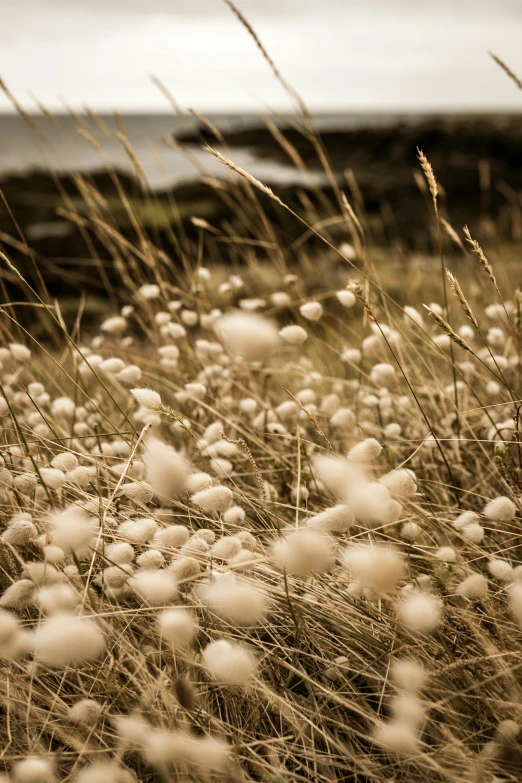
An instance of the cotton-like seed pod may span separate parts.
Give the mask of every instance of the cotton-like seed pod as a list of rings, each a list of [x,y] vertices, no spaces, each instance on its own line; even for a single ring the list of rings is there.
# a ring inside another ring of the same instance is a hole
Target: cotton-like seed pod
[[[415,693],[421,690],[425,686],[427,678],[427,674],[422,665],[413,659],[403,658],[394,658],[390,667],[390,676],[392,681],[396,687],[406,692]]]
[[[510,499],[504,496],[499,496],[488,502],[484,508],[483,513],[488,519],[494,522],[505,522],[510,521],[515,517],[516,511],[516,506]]]
[[[124,361],[118,357],[111,357],[102,361],[99,365],[99,370],[110,375],[116,375],[122,371],[126,366]]]
[[[191,496],[191,501],[205,511],[209,513],[218,513],[226,511],[232,505],[233,493],[229,488],[222,485],[216,485],[197,492]]]
[[[323,307],[319,302],[315,301],[311,301],[303,304],[298,308],[302,316],[308,320],[315,321],[319,321],[323,314]]]
[[[76,702],[69,708],[67,717],[71,722],[84,725],[91,726],[95,725],[100,718],[103,708],[99,702],[93,699],[84,698]]]
[[[224,536],[216,542],[211,548],[211,555],[215,558],[224,560],[228,560],[238,554],[242,547],[241,541],[233,536]]]
[[[484,538],[484,528],[478,523],[465,524],[460,531],[464,538],[472,543],[477,544],[481,543]]]
[[[518,582],[509,587],[509,603],[511,612],[518,623],[522,625],[522,583]]]
[[[70,472],[78,467],[78,460],[74,453],[68,452],[63,452],[58,454],[53,458],[51,462],[51,466],[56,469],[65,472]]]
[[[26,579],[20,579],[9,586],[4,592],[0,598],[0,607],[8,608],[18,610],[22,610],[30,606],[34,605],[36,593],[36,586],[33,581]]]
[[[230,476],[233,471],[233,464],[228,459],[216,457],[213,457],[210,466],[211,469],[216,476],[221,479],[224,479]]]
[[[238,525],[244,522],[245,518],[245,511],[239,506],[232,506],[223,513],[223,521],[227,524]]]
[[[422,532],[422,528],[415,522],[410,520],[402,525],[400,532],[401,537],[408,541],[413,541],[420,536]]]
[[[370,375],[370,380],[377,386],[384,387],[395,377],[395,368],[391,365],[387,363],[378,363],[371,368]]]
[[[103,321],[100,327],[101,331],[111,334],[122,334],[126,330],[127,326],[127,321],[122,315],[118,315],[107,318]]]
[[[54,584],[65,581],[64,575],[60,572],[52,565],[46,562],[38,561],[28,561],[24,563],[23,575],[31,579],[38,587],[45,585]]]
[[[355,579],[365,587],[372,589],[378,594],[386,594],[394,591],[397,587],[399,581],[404,577],[405,571],[404,559],[400,553],[393,549],[375,545],[357,544],[346,549],[344,555],[344,561]]]
[[[31,350],[24,345],[17,343],[10,343],[9,348],[11,355],[16,361],[25,363],[31,359]]]
[[[181,608],[166,609],[158,616],[158,627],[161,635],[170,645],[175,650],[186,648],[192,643],[198,631],[198,627],[193,616],[188,610]]]
[[[350,449],[348,456],[349,461],[356,464],[366,464],[375,461],[382,451],[382,447],[376,439],[372,438],[367,438]]]
[[[507,743],[511,743],[516,740],[520,733],[521,729],[519,723],[511,719],[502,720],[497,726],[496,733],[496,738],[502,742]]]
[[[397,469],[387,474],[378,481],[387,488],[390,493],[399,497],[406,498],[412,497],[416,494],[417,488],[415,478],[411,471],[404,469]]]
[[[74,469],[66,473],[66,484],[74,484],[82,488],[87,487],[90,482],[91,478],[90,472],[88,468],[84,466],[79,466]]]
[[[445,546],[440,548],[439,548],[435,554],[435,557],[442,562],[449,563],[455,562],[457,558],[457,554],[454,548],[450,546]]]
[[[0,659],[12,660],[18,658],[26,652],[27,646],[26,638],[19,625],[17,618],[12,614],[0,609]]]
[[[185,555],[193,556],[198,555],[203,555],[208,552],[210,547],[207,543],[204,538],[194,535],[188,542],[181,547],[180,552]]]
[[[494,558],[489,560],[488,565],[488,569],[492,577],[502,582],[510,582],[514,580],[513,568],[511,564],[499,558]]]
[[[249,361],[259,361],[267,358],[275,351],[279,344],[279,338],[275,323],[261,316],[251,313],[238,312],[226,314],[215,321],[214,328],[217,335],[230,352]]]
[[[48,615],[72,611],[78,605],[80,598],[79,594],[69,585],[65,583],[46,586],[39,589],[36,595],[36,601],[44,613]]]
[[[297,346],[302,344],[308,339],[308,333],[304,328],[295,324],[289,325],[282,328],[279,332],[280,337],[286,342],[292,345],[296,345]]]
[[[201,574],[201,567],[197,560],[193,557],[187,556],[183,556],[173,561],[167,569],[172,575],[176,583],[180,584],[186,582],[196,579]]]
[[[56,779],[54,772],[54,767],[52,763],[49,759],[41,757],[29,757],[17,762],[13,766],[13,783],[54,783]]]
[[[189,465],[182,455],[166,444],[155,438],[148,438],[143,458],[146,480],[155,494],[167,498],[172,498],[178,495],[183,489],[190,470]]]
[[[158,530],[154,537],[153,542],[156,546],[177,548],[184,545],[189,540],[189,531],[184,525],[172,525]]]
[[[37,529],[30,519],[14,518],[6,529],[2,534],[1,539],[14,546],[26,546],[37,539],[38,533]]]
[[[136,562],[139,567],[144,570],[155,570],[163,568],[165,561],[163,554],[159,551],[155,549],[150,549],[137,556]]]
[[[144,517],[140,519],[130,519],[122,523],[118,528],[118,535],[137,544],[146,544],[154,538],[158,530],[158,524],[154,518]]]
[[[486,578],[482,574],[474,573],[465,578],[457,587],[455,591],[457,595],[460,595],[470,600],[479,600],[485,598],[488,592],[488,583]]]
[[[334,427],[345,430],[353,430],[356,423],[356,418],[354,412],[349,408],[341,407],[330,417],[330,424]]]
[[[216,614],[236,625],[245,626],[255,626],[263,620],[268,609],[268,601],[265,595],[248,584],[227,583],[224,579],[210,585],[201,585],[198,592],[200,599]]]
[[[413,727],[406,723],[395,721],[381,722],[376,726],[373,736],[375,742],[391,752],[403,756],[415,755],[418,751],[419,742],[418,737]]]
[[[155,570],[157,571],[148,570],[139,572],[130,578],[127,583],[145,602],[152,606],[160,606],[171,602],[177,596],[177,586],[171,571]]]
[[[144,388],[140,389],[131,389],[131,393],[139,404],[142,407],[148,410],[157,410],[162,404],[161,398],[158,392],[151,389]]]
[[[116,376],[119,381],[123,383],[134,384],[139,383],[142,377],[142,371],[140,367],[136,365],[128,365],[118,372]]]
[[[127,564],[116,565],[105,568],[101,574],[95,578],[96,582],[101,585],[112,590],[119,590],[126,588],[128,579],[135,572],[131,565],[127,563]]]
[[[343,307],[350,308],[355,305],[357,300],[355,294],[351,291],[343,289],[336,292],[336,297],[340,303]]]
[[[453,521],[452,525],[454,529],[459,530],[463,528],[467,525],[478,522],[478,515],[474,512],[470,511],[466,511],[462,513]]]
[[[256,540],[254,536],[248,531],[244,530],[236,533],[235,536],[241,543],[243,548],[253,552],[256,548]]]
[[[306,524],[311,528],[325,532],[344,532],[349,531],[355,520],[353,512],[349,506],[345,505],[336,505],[308,519]]]
[[[256,662],[249,650],[238,644],[234,644],[225,640],[218,640],[211,643],[205,647],[202,653],[203,664],[214,678],[222,684],[240,685],[245,684],[254,676],[256,669]]]
[[[389,707],[394,720],[411,726],[412,728],[417,729],[422,725],[426,717],[426,711],[424,706],[416,694],[408,693],[404,693],[391,698]]]
[[[423,634],[428,634],[433,632],[438,628],[442,621],[442,612],[443,606],[441,600],[434,596],[426,593],[412,593],[402,600],[399,609],[399,617],[403,624],[411,631]]]
[[[307,576],[313,573],[327,570],[333,564],[333,558],[331,544],[326,536],[317,531],[303,529],[290,534],[273,545],[273,553],[275,558],[285,570],[298,576]]]
[[[139,296],[146,300],[153,300],[159,298],[161,294],[160,287],[156,284],[143,284],[138,290]]]
[[[93,762],[89,767],[85,767],[77,772],[72,780],[72,783],[136,783],[136,777],[130,771],[119,766],[117,763],[108,761]]]
[[[37,479],[36,475],[28,473],[24,473],[16,476],[13,482],[15,488],[21,493],[26,495],[30,495],[36,489]]]
[[[151,501],[154,493],[149,486],[134,482],[131,482],[120,485],[120,492],[134,502],[145,505]]]
[[[105,557],[111,562],[119,565],[131,563],[133,561],[135,554],[134,548],[130,544],[123,542],[109,544],[105,549]]]
[[[105,651],[106,644],[104,635],[98,626],[88,618],[65,614],[60,614],[50,618],[40,625],[34,635],[33,644],[36,660],[45,665],[56,668],[80,665],[85,662],[101,659]]]
[[[352,465],[344,458],[326,454],[322,454],[314,456],[312,463],[315,479],[321,481],[331,492],[340,497],[344,497],[353,484],[358,484],[364,477],[357,468]]]
[[[92,547],[99,532],[99,527],[97,519],[88,515],[81,509],[76,506],[72,506],[63,512],[52,517],[49,523],[49,527],[54,543],[66,552],[81,551],[88,547]]]

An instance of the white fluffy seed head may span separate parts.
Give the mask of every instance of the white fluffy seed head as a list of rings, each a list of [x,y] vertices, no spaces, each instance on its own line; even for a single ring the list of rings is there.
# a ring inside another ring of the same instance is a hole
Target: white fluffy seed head
[[[215,322],[214,327],[217,335],[230,352],[249,361],[258,361],[267,359],[277,348],[279,344],[279,338],[277,329],[274,323],[270,320],[254,313],[243,312],[227,313]]]
[[[72,471],[78,467],[78,460],[74,453],[68,452],[61,452],[54,457],[51,462],[52,467],[61,471],[68,472]]]
[[[141,597],[143,601],[152,606],[161,606],[169,603],[177,596],[177,586],[171,571],[163,570],[146,570],[137,573],[128,580],[127,584]]]
[[[36,586],[32,580],[26,579],[20,579],[9,586],[4,592],[0,598],[0,607],[8,608],[18,610],[22,610],[30,606],[34,605],[36,593]]]
[[[280,566],[290,573],[302,577],[307,576],[315,572],[321,572],[326,570],[333,564],[333,558],[331,544],[326,536],[317,531],[302,529],[288,535],[274,544],[273,553]]]
[[[485,598],[488,592],[488,583],[486,578],[482,574],[474,573],[465,578],[456,588],[456,594],[460,595],[470,600],[479,600]]]
[[[352,447],[348,453],[348,458],[350,462],[363,465],[375,461],[379,456],[382,450],[381,444],[375,438],[368,438]]]
[[[77,506],[72,506],[62,512],[52,517],[49,522],[49,529],[54,543],[65,552],[81,552],[86,549],[93,546],[99,531],[99,525],[97,519],[91,516]]]
[[[145,466],[145,479],[155,494],[165,498],[173,498],[180,494],[183,489],[190,470],[190,466],[183,456],[157,438],[149,437],[146,442],[146,446],[143,456],[143,462]]]
[[[422,665],[413,659],[405,658],[394,658],[390,667],[390,676],[392,681],[396,687],[406,692],[415,693],[423,688],[426,682],[427,674]]]
[[[38,530],[30,519],[14,518],[9,524],[2,534],[1,538],[8,543],[14,546],[26,546],[32,542],[35,541],[38,536]]]
[[[122,523],[118,528],[118,533],[120,537],[134,543],[147,543],[153,539],[158,529],[158,523],[153,518],[137,518],[139,519],[128,520]]]
[[[344,555],[344,561],[356,581],[380,595],[392,592],[397,588],[398,583],[403,577],[405,573],[404,557],[397,551],[391,548],[374,545],[359,544],[346,548]]]
[[[435,554],[435,557],[442,562],[449,563],[455,562],[457,558],[457,552],[453,547],[449,546],[445,546],[440,548],[439,548]]]
[[[513,568],[511,564],[499,558],[491,558],[488,563],[488,569],[492,577],[502,582],[510,582],[514,580]]]
[[[195,493],[208,488],[212,486],[213,482],[213,478],[209,474],[202,472],[193,473],[188,476],[185,483],[186,488],[189,493]]]
[[[427,593],[414,592],[402,599],[399,609],[399,617],[403,624],[410,630],[417,633],[426,634],[432,633],[438,628],[442,621],[442,602],[436,597]]]
[[[161,398],[158,392],[151,389],[144,388],[140,389],[131,389],[131,393],[139,404],[142,407],[148,410],[157,410],[162,404]]]
[[[153,542],[156,546],[177,548],[184,545],[189,540],[189,531],[184,525],[172,525],[161,529],[155,534]]]
[[[374,741],[390,752],[403,756],[413,755],[417,753],[419,743],[417,734],[414,728],[410,724],[397,721],[391,721],[387,722],[380,722],[376,727],[374,731]]]
[[[36,660],[41,663],[50,667],[61,668],[79,665],[85,662],[97,660],[104,654],[106,645],[105,638],[100,628],[91,619],[68,614],[60,614],[54,616],[42,623],[35,633],[33,643]]]
[[[196,506],[209,513],[221,513],[225,511],[232,505],[233,493],[229,488],[222,485],[216,485],[197,492],[191,496],[191,500]]]
[[[217,640],[206,646],[202,653],[202,662],[214,679],[223,684],[240,685],[246,684],[254,675],[256,670],[256,662],[249,650],[242,646],[225,640]]]
[[[517,582],[509,587],[509,603],[511,612],[518,623],[522,625],[522,582]]]
[[[396,469],[382,477],[379,482],[385,486],[391,494],[399,497],[406,498],[412,497],[416,494],[417,488],[415,478],[411,471],[406,469]]]
[[[80,599],[78,594],[68,583],[59,583],[54,585],[45,586],[39,589],[36,595],[36,601],[44,613],[48,615],[73,611]]]
[[[470,511],[466,511],[462,513],[453,521],[452,525],[454,529],[459,530],[463,529],[467,525],[474,523],[478,521],[478,515],[474,512]]]
[[[199,597],[209,608],[219,616],[229,621],[235,625],[246,626],[258,625],[264,618],[268,609],[268,600],[264,594],[250,585],[231,582],[222,579],[210,585],[201,585],[198,591]]]
[[[99,702],[93,699],[85,698],[74,703],[68,710],[68,718],[71,722],[90,726],[95,725],[101,715],[103,708]]]
[[[46,758],[40,757],[29,757],[17,762],[13,766],[13,783],[52,783],[56,780],[52,761]]]
[[[24,635],[19,626],[17,618],[9,612],[0,610],[0,659],[12,660],[17,658],[26,651],[26,640]]]
[[[354,522],[354,514],[350,507],[346,505],[340,504],[325,510],[307,520],[307,525],[311,528],[325,532],[345,532],[349,531]]]
[[[158,617],[158,627],[161,635],[170,645],[174,649],[182,649],[188,647],[194,639],[198,631],[198,627],[193,616],[187,609],[178,608],[164,610]]]
[[[304,328],[298,325],[294,324],[292,325],[288,325],[282,328],[279,332],[280,337],[286,342],[292,345],[301,345],[307,340],[308,334]]]
[[[514,517],[516,513],[516,505],[507,497],[503,496],[499,496],[488,502],[484,508],[483,513],[490,521],[499,522],[504,522],[511,521]]]
[[[481,543],[484,538],[485,533],[484,529],[478,522],[473,522],[465,525],[459,530],[464,538],[472,543],[477,544]]]
[[[300,312],[302,316],[308,320],[314,321],[318,321],[322,317],[323,311],[323,307],[319,302],[315,301],[311,301],[303,304],[299,307]]]
[[[129,543],[123,542],[116,543],[112,543],[106,546],[105,550],[105,554],[108,560],[113,563],[119,565],[128,564],[133,561],[135,554],[134,548]]]

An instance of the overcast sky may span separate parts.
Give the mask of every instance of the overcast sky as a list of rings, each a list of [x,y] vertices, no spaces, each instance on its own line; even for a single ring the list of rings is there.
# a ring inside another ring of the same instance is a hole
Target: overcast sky
[[[53,110],[63,106],[63,99],[77,108],[85,103],[98,110],[166,110],[165,100],[148,79],[152,72],[167,85],[181,106],[207,110],[288,109],[288,100],[245,30],[221,0],[2,0],[1,22],[4,33],[0,54],[0,74],[19,99],[30,108],[29,90]],[[522,75],[522,0],[236,0],[289,82],[293,83],[313,110],[522,108],[522,94],[486,55],[491,49]],[[9,103],[1,96],[0,109],[8,109]]]

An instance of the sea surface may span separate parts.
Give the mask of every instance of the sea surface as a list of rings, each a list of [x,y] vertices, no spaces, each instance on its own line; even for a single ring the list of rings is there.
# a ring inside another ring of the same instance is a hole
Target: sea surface
[[[183,150],[174,148],[167,139],[196,130],[200,122],[192,115],[158,114],[139,114],[115,116],[84,114],[76,118],[68,114],[51,116],[33,115],[26,121],[14,114],[0,114],[0,179],[11,174],[22,174],[37,170],[51,169],[61,172],[83,172],[104,169],[109,165],[120,170],[133,172],[133,165],[116,132],[123,128],[150,186],[158,189],[197,179],[201,173],[223,174],[223,166],[197,144],[188,144]],[[314,120],[319,130],[349,130],[355,128],[393,126],[400,122],[410,124],[441,116],[457,116],[442,113],[436,114],[371,114],[367,113],[323,114],[315,116]],[[321,173],[303,175],[290,165],[255,157],[255,150],[235,147],[231,156],[235,162],[258,178],[273,183],[299,182],[303,176],[320,182]],[[208,116],[213,124],[222,132],[262,125],[262,118],[252,115],[225,114]],[[278,118],[270,117],[280,126],[292,121],[292,117]]]

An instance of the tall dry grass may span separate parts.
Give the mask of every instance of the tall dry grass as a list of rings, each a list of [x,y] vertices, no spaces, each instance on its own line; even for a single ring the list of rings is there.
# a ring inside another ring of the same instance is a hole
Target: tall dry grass
[[[1,308],[0,407],[2,430],[0,580],[0,697],[3,770],[14,783],[156,781],[516,781],[520,779],[522,568],[520,534],[522,479],[520,424],[521,297],[501,263],[493,264],[475,236],[449,224],[438,208],[437,172],[420,156],[432,197],[440,257],[402,266],[373,246],[356,184],[337,180],[308,113],[303,111],[303,132],[309,134],[337,193],[326,217],[307,201],[299,212],[237,165],[219,138],[209,151],[223,162],[223,177],[207,181],[237,213],[244,232],[194,216],[197,240],[189,239],[173,214],[170,254],[159,248],[122,187],[118,191],[134,233],[132,241],[120,232],[106,201],[86,176],[75,178],[82,203],[69,200],[62,213],[105,247],[119,282],[107,281],[110,304],[96,331],[84,330],[81,307],[71,328],[46,290],[44,273],[32,284],[3,253],[2,264],[41,323],[39,333],[23,325],[8,302]],[[266,214],[273,203],[303,230],[299,242],[287,247]],[[155,203],[123,128],[120,135],[149,201]],[[307,167],[279,130],[274,135],[302,170]],[[458,248],[447,262],[445,236]],[[223,248],[236,259],[232,269],[223,262]],[[339,244],[339,226],[350,241]]]

